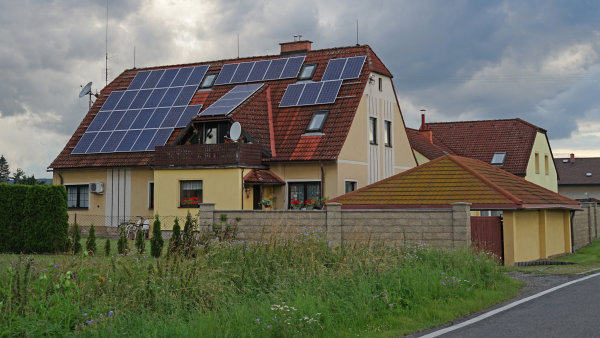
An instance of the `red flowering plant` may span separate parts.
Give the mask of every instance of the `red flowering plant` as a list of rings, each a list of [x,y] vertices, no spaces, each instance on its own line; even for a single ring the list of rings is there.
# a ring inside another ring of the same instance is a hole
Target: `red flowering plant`
[[[307,207],[313,207],[315,205],[316,201],[314,200],[309,199],[305,201],[304,204]]]
[[[182,206],[195,206],[203,202],[197,197],[187,197],[182,200]]]
[[[291,203],[292,208],[297,209],[299,209],[301,205],[301,202],[296,199],[291,199],[290,203]]]

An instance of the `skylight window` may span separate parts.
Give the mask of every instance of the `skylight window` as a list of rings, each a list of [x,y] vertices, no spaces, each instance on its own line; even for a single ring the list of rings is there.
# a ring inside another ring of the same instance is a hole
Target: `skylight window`
[[[592,173],[591,172],[587,172],[586,175],[587,177],[591,177],[592,175]]]
[[[506,154],[506,152],[495,152],[491,161],[491,164],[494,165],[503,165],[505,160]]]
[[[217,73],[213,73],[211,74],[207,74],[200,85],[200,89],[207,89],[212,87],[218,74]]]
[[[317,67],[317,63],[313,63],[311,64],[307,64],[303,65],[303,66],[298,77],[298,80],[311,80]]]
[[[314,112],[312,117],[306,130],[308,132],[321,132],[323,128],[324,124],[325,121],[328,115],[329,111],[325,110],[319,110]]]

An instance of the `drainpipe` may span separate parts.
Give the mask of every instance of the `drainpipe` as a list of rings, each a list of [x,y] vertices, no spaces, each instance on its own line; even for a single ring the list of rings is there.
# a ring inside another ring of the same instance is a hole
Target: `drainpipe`
[[[241,181],[242,183],[241,188],[242,186],[241,193],[241,210],[245,210],[243,209],[244,203],[243,205],[244,201],[245,186],[244,179],[244,172],[245,168],[242,168],[241,175]]]
[[[570,220],[571,238],[571,251],[572,253],[575,252],[574,245],[574,239],[573,226],[573,222],[575,214],[575,211],[571,210],[570,213]]]
[[[321,181],[320,194],[319,199],[321,199],[323,198],[324,182],[324,167],[322,162],[320,161],[319,161],[321,172]]]
[[[64,182],[63,177],[61,173],[59,172],[57,172],[58,175],[60,179],[60,185],[65,185],[63,184]]]

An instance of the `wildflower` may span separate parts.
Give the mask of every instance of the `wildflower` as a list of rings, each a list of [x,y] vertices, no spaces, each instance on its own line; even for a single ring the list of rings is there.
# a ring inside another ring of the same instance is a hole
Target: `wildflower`
[[[111,309],[108,313],[108,316],[112,316],[114,313]]]
[[[86,317],[87,317],[87,313],[84,313],[83,316]]]
[[[260,325],[260,318],[256,318],[255,320],[258,325]]]
[[[272,328],[272,325],[268,324],[270,325],[267,325],[267,328],[270,329]]]

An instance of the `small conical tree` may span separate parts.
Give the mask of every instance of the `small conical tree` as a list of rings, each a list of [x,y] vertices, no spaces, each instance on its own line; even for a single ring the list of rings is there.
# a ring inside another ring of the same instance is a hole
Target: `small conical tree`
[[[107,238],[105,243],[104,250],[106,256],[110,256],[111,249],[111,245],[110,240],[111,239]]]
[[[119,254],[126,254],[128,249],[128,243],[125,231],[125,227],[123,225],[120,230],[119,238],[117,244],[117,249]]]
[[[143,233],[140,228],[137,234],[136,239],[135,246],[139,254],[143,254],[145,250],[145,242],[143,237],[144,237]]]
[[[152,227],[151,250],[151,255],[156,258],[160,257],[164,241],[162,237],[161,225],[158,214],[156,216]]]
[[[93,224],[92,224],[89,231],[88,237],[86,243],[86,249],[89,254],[95,254],[96,250],[97,250],[96,246],[95,229]]]
[[[168,253],[170,254],[172,253],[176,253],[180,250],[181,244],[181,230],[177,216],[174,221],[173,230],[172,229],[172,234],[169,245],[169,249]]]
[[[73,254],[77,254],[81,249],[81,245],[80,240],[81,242],[81,236],[79,227],[77,223],[74,223],[72,230],[72,248]]]
[[[185,255],[187,256],[191,255],[193,251],[195,246],[193,234],[194,230],[194,224],[189,210],[186,216],[186,219],[182,236],[182,249]]]

